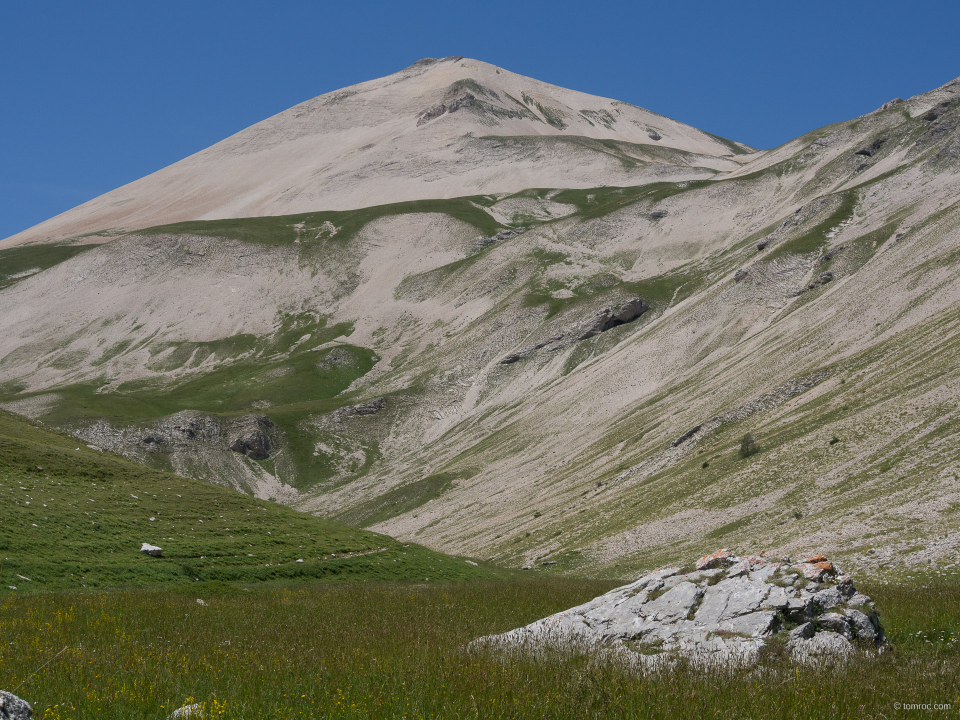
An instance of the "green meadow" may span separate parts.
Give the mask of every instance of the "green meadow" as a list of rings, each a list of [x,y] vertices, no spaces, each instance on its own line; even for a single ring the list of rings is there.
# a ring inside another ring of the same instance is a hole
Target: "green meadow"
[[[646,677],[624,665],[583,655],[475,649],[468,644],[479,636],[502,632],[588,600],[620,583],[616,581],[508,571],[479,561],[445,555],[214,486],[147,468],[10,414],[0,415],[0,686],[30,701],[39,720],[164,719],[176,708],[198,702],[210,718],[886,718],[907,716],[895,703],[951,706],[924,714],[955,718],[960,710],[960,585],[954,577],[921,576],[884,583],[857,582],[876,602],[893,648],[876,659],[844,666],[799,667],[773,652],[755,669],[704,673],[682,666]],[[142,541],[165,548],[157,559],[138,551]]]
[[[611,587],[610,581],[538,577],[435,583],[357,583],[242,586],[219,582],[133,591],[11,594],[0,600],[0,620],[4,641],[0,651],[0,683],[32,702],[37,719],[161,719],[180,706],[201,702],[209,717],[246,718],[847,718],[956,717],[960,706],[960,592],[956,585],[863,587],[877,600],[893,649],[873,661],[841,667],[798,667],[772,656],[754,670],[703,674],[684,667],[653,676],[640,676],[622,666],[585,657],[472,650],[466,645],[477,636],[504,631],[591,598]],[[896,704],[949,704],[951,709],[925,712],[896,711]]]

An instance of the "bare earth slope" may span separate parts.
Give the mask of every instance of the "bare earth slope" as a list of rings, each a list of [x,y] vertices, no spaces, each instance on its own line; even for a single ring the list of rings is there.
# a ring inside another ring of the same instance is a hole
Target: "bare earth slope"
[[[740,156],[752,150],[634,106],[557,87],[464,57],[420,61],[398,73],[316,97],[242,131],[224,141],[142,179],[122,187],[8,239],[2,246],[55,241],[95,232],[100,242],[120,231],[189,220],[230,218],[358,208],[400,201],[515,191],[530,187],[587,187],[635,184],[653,179],[693,179],[736,168]]]
[[[5,407],[44,420],[148,464],[231,486],[435,548],[569,571],[584,566],[619,576],[723,545],[832,553],[852,567],[898,562],[956,562],[960,540],[960,153],[960,80],[939,89],[814,132],[709,177],[572,189],[530,179],[528,189],[337,210],[317,208],[290,216],[181,223],[135,231],[71,257],[31,257],[0,292],[0,393]],[[448,121],[463,108],[426,119],[421,127]],[[438,73],[459,59],[404,72]]]

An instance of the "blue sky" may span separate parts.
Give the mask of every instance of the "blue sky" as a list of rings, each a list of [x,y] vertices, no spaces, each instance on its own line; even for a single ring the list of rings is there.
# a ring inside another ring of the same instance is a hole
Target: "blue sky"
[[[399,70],[420,58],[459,55],[480,59],[548,82],[637,104],[713,133],[761,147],[772,147],[814,128],[868,112],[889,99],[924,92],[960,75],[960,2],[896,2],[658,2],[395,2],[215,2],[166,0],[162,2],[7,2],[0,4],[0,239],[200,150],[241,129],[315,95]]]

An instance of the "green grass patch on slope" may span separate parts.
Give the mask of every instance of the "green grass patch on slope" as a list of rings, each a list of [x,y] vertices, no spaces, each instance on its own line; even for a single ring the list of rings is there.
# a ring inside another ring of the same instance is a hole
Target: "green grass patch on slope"
[[[398,487],[362,503],[339,515],[337,519],[350,524],[364,527],[372,525],[409,512],[440,496],[444,492],[452,487],[455,481],[470,476],[474,473],[456,472],[443,472],[434,474],[420,480]]]
[[[551,197],[554,202],[576,205],[581,217],[588,219],[601,217],[643,200],[648,200],[655,203],[681,193],[704,187],[714,181],[708,180],[696,180],[679,183],[671,182],[657,182],[639,186],[623,187],[608,187],[564,190]]]
[[[705,132],[703,133],[727,147],[734,155],[745,154],[749,154],[757,150],[748,146],[744,146],[736,142],[720,136]]]
[[[846,191],[841,196],[841,202],[831,214],[803,235],[774,246],[771,251],[764,259],[769,260],[789,254],[801,255],[822,251],[828,242],[827,234],[842,222],[850,218],[856,207],[858,200],[858,193],[854,191]]]
[[[478,206],[487,206],[494,202],[489,196],[472,196],[460,198],[410,201],[345,211],[324,211],[291,215],[185,222],[157,226],[137,231],[142,235],[170,234],[228,238],[263,244],[288,244],[298,240],[305,245],[325,240],[348,241],[366,224],[382,218],[417,213],[434,213],[445,214],[476,227],[479,231],[487,235],[494,234],[503,227],[488,213]],[[325,222],[334,225],[335,234],[325,228]]]
[[[146,421],[166,416],[185,409],[222,414],[240,414],[256,410],[260,401],[269,403],[269,407],[303,407],[335,397],[373,366],[376,356],[370,349],[343,345],[329,351],[316,353],[308,352],[277,360],[251,358],[227,364],[202,375],[192,375],[179,382],[146,380],[124,383],[110,393],[99,392],[98,384],[74,384],[55,389],[61,400],[42,417],[45,422],[58,425],[101,418],[125,422]],[[339,362],[324,363],[336,351]],[[22,398],[32,397],[27,394],[13,397]]]
[[[612,284],[584,284],[575,289],[573,297],[563,298],[553,297],[550,293],[550,288],[538,288],[524,295],[523,302],[526,307],[547,306],[547,319],[583,305],[595,306],[605,298],[609,298],[609,302],[628,297],[641,297],[654,309],[664,309],[671,301],[678,302],[688,297],[703,286],[705,279],[703,275],[689,269],[682,268],[678,271],[638,281],[616,281]],[[549,263],[561,261],[551,258],[544,260],[547,255],[563,256],[558,253],[541,253],[541,256],[531,256],[536,260]]]
[[[200,581],[258,582],[271,580],[340,579],[390,580],[461,579],[491,576],[495,571],[467,564],[462,560],[293,510],[206,483],[156,471],[111,454],[91,449],[75,438],[54,432],[8,413],[0,414],[0,593],[122,585],[185,584]],[[164,548],[159,559],[139,552],[143,541]]]
[[[97,245],[44,244],[23,246],[6,249],[0,249],[0,289],[11,286],[24,277],[47,269],[63,262]]]

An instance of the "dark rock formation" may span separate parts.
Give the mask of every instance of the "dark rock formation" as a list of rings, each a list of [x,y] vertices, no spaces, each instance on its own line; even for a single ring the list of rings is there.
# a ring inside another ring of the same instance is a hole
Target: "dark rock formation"
[[[457,111],[462,108],[467,108],[472,107],[476,104],[477,100],[476,96],[464,87],[458,85],[454,85],[449,88],[439,104],[421,113],[418,119],[417,125],[420,126],[447,113],[452,113]]]
[[[182,447],[195,441],[216,442],[221,435],[220,420],[189,411],[183,411],[167,418],[155,424],[145,432],[138,442],[141,448],[150,452],[167,450],[173,447]]]
[[[576,339],[580,340],[589,338],[618,326],[631,322],[637,319],[651,308],[640,298],[636,298],[619,306],[606,308],[602,310],[589,322],[581,333]]]
[[[229,446],[232,451],[242,454],[255,460],[267,459],[270,455],[273,445],[268,431],[275,427],[271,420],[266,415],[251,415],[238,418],[231,424],[230,433],[232,440]]]
[[[832,272],[826,271],[821,273],[817,280],[816,280],[808,286],[808,289],[813,289],[817,287],[821,286],[833,281],[834,277]]]
[[[879,138],[868,145],[856,150],[855,155],[860,155],[868,157],[872,157],[880,148],[883,145],[887,138]]]
[[[663,210],[656,210],[648,214],[648,218],[653,221],[661,219],[668,215],[667,211]]]
[[[506,356],[499,360],[498,364],[507,365],[529,357],[537,351],[551,346],[548,351],[557,351],[578,341],[590,338],[624,324],[633,322],[651,308],[640,298],[636,298],[621,305],[602,309],[592,318],[585,323],[581,328],[562,333]]]
[[[682,435],[671,443],[671,447],[677,447],[691,438],[703,427],[702,424],[696,426]]]
[[[734,274],[734,279],[735,283],[738,283],[745,279],[749,275],[749,271],[745,269],[740,269]]]
[[[839,254],[848,248],[848,245],[844,244],[837,247],[829,251],[819,258],[816,265],[821,265],[826,263],[830,261]]]
[[[923,116],[923,120],[930,122],[937,120],[940,116],[944,114],[949,107],[950,103],[949,101],[945,101],[927,111]]]
[[[334,420],[338,422],[351,417],[375,415],[386,407],[386,398],[380,397],[367,402],[352,406],[346,406],[337,410],[333,415]]]
[[[801,295],[808,291],[832,282],[834,278],[833,272],[828,271],[820,273],[819,277],[804,288],[794,293],[793,296],[796,297]]]
[[[527,228],[523,227],[519,227],[511,229],[503,230],[493,236],[487,237],[481,237],[474,241],[473,246],[474,249],[480,249],[503,241],[514,237],[526,232]]]
[[[547,339],[529,347],[525,348],[517,353],[510,354],[499,361],[499,364],[511,364],[527,357],[531,355],[535,352],[548,346],[555,343],[560,343],[566,336],[566,334],[560,334]],[[559,345],[555,350],[564,345]]]

